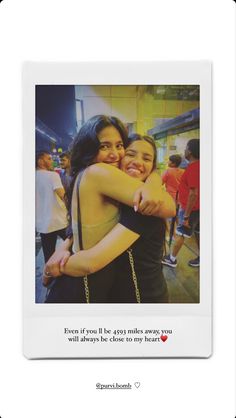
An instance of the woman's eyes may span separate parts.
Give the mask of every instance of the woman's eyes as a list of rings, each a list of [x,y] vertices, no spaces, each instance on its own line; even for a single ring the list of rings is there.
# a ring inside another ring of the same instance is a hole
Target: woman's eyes
[[[128,151],[126,151],[125,154],[125,156],[129,156],[132,157],[136,155],[135,153]]]
[[[112,148],[113,147],[107,144],[103,144],[102,146],[101,144],[99,149],[102,150],[108,150]],[[123,144],[118,144],[116,145],[116,149],[117,149],[119,150],[124,148]]]
[[[134,157],[134,159],[137,155],[137,154],[131,151],[126,151],[125,156]],[[143,161],[148,162],[152,162],[152,159],[149,157],[142,157]]]

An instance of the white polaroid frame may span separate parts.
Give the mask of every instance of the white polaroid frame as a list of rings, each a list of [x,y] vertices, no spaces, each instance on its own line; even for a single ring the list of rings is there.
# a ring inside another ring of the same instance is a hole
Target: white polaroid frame
[[[212,354],[212,148],[211,81],[211,64],[207,62],[94,62],[92,63],[25,63],[23,71],[23,124],[24,146],[24,258],[23,266],[24,322],[24,355],[28,358],[135,358],[178,357],[195,357],[206,358]],[[200,303],[188,304],[49,304],[35,304],[35,126],[35,86],[40,84],[101,85],[146,85],[191,84],[200,85],[200,136],[201,140],[200,169],[201,188],[200,209],[200,251],[201,257],[200,280]],[[107,342],[91,343],[92,342],[74,343],[69,342],[64,328],[82,331],[84,329],[101,330],[154,329],[159,330],[159,337],[166,334],[168,338],[164,341],[159,338],[159,342],[116,342],[110,338],[113,334],[108,334]]]

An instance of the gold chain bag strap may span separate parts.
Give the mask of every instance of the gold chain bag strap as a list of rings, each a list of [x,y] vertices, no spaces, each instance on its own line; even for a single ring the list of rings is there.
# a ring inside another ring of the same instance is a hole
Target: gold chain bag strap
[[[79,188],[79,187],[82,176],[84,170],[79,173],[77,184],[77,200],[78,204],[77,208],[78,220],[78,230],[79,244],[80,250],[83,250],[82,233],[81,219],[80,210]],[[83,277],[84,287],[85,293],[86,303],[90,303],[90,296],[88,280],[87,275]]]
[[[132,279],[134,284],[136,299],[137,303],[141,303],[140,291],[139,291],[137,278],[135,270],[135,266],[134,259],[132,254],[132,250],[130,247],[127,251],[129,257],[129,261],[131,269],[132,275]]]
[[[89,291],[88,280],[87,276],[84,276],[83,280],[84,282],[85,291],[86,303],[90,303],[90,296]]]

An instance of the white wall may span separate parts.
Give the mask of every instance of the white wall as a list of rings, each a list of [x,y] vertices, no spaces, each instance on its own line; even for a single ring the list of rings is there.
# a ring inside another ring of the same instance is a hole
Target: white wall
[[[75,89],[76,95],[76,99],[83,100],[84,112],[85,121],[91,117],[98,114],[102,114],[115,116],[121,119],[125,123],[134,123],[137,119],[137,99],[136,86],[76,86]]]

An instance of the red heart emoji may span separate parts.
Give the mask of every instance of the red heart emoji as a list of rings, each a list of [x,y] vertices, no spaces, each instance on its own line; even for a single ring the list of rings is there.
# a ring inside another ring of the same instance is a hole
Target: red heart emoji
[[[161,339],[164,343],[168,338],[168,336],[166,335],[161,335]]]

